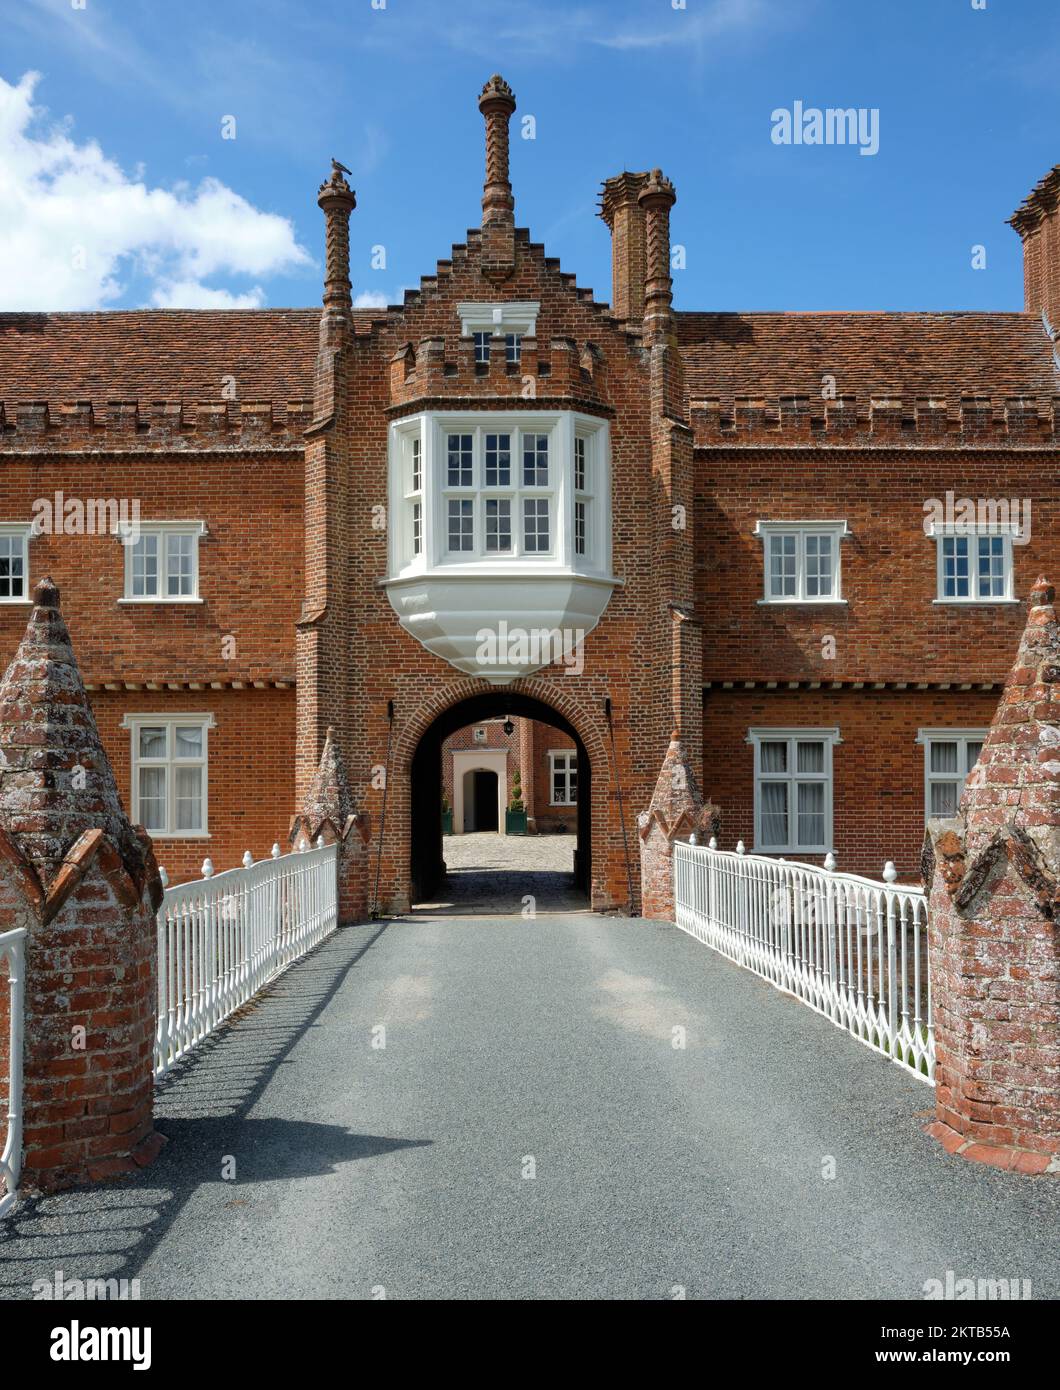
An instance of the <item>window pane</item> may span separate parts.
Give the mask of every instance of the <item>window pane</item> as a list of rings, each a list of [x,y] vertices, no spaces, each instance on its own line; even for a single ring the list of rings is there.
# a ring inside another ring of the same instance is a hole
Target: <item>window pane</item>
[[[165,727],[145,727],[139,728],[139,755],[140,759],[149,758],[164,758],[167,754],[167,731]]]
[[[798,834],[797,843],[799,847],[814,847],[823,846],[825,838],[825,782],[798,783],[797,790],[798,814]]]
[[[203,752],[203,732],[201,726],[178,726],[175,730],[175,745],[174,756],[178,758],[189,757],[201,757]]]
[[[574,486],[576,491],[585,491],[587,483],[587,441],[585,437],[575,437],[574,473]]]
[[[523,485],[528,486],[547,486],[549,481],[548,472],[548,434],[524,434],[522,438],[523,456]]]
[[[190,596],[194,594],[193,551],[195,539],[191,534],[171,534],[166,538],[167,574],[167,596]]]
[[[968,773],[972,770],[978,760],[984,746],[982,741],[969,741],[966,746],[966,766]]]
[[[511,502],[507,499],[486,499],[485,507],[486,529],[486,550],[494,552],[510,552],[512,547],[511,526]]]
[[[585,555],[587,543],[587,504],[583,501],[576,501],[574,505],[574,546],[576,554]]]
[[[772,598],[796,597],[796,537],[792,534],[770,534],[769,539],[769,593]]]
[[[805,539],[806,549],[806,597],[829,597],[833,591],[833,572],[832,537],[828,535],[807,535]]]
[[[420,502],[415,502],[412,507],[412,541],[413,555],[418,555],[422,553],[422,506]]]
[[[788,746],[786,741],[762,741],[760,745],[760,767],[763,772],[776,773],[787,771],[787,762]]]
[[[473,335],[475,350],[475,362],[481,364],[489,364],[489,344],[491,335],[490,331],[475,331]]]
[[[511,465],[510,434],[487,434],[485,465],[487,487],[508,487],[511,482]]]
[[[788,788],[786,783],[773,783],[765,782],[760,784],[761,810],[761,834],[763,847],[786,847],[788,843]]]
[[[935,773],[958,773],[958,745],[956,741],[936,741],[930,743],[930,772]]]
[[[944,537],[942,541],[943,553],[943,597],[969,597],[969,556],[968,537]]]
[[[21,536],[7,535],[0,535],[0,598],[14,598],[25,597],[25,543]]]
[[[176,831],[200,830],[203,826],[202,801],[202,783],[203,769],[199,766],[190,767],[178,766],[175,770],[175,795]]]
[[[978,594],[979,598],[1003,597],[1005,589],[1004,582],[1004,561],[1005,553],[1003,536],[984,536],[978,538]]]
[[[420,490],[422,486],[422,468],[421,441],[419,437],[413,437],[410,442],[411,450],[411,491],[415,492]]]
[[[452,487],[461,486],[471,486],[473,479],[473,436],[469,434],[449,434],[447,444],[447,484]]]
[[[162,767],[140,767],[139,772],[139,820],[148,831],[163,831],[167,828],[166,821],[166,769]]]
[[[132,578],[132,597],[146,597],[157,596],[159,592],[159,544],[160,538],[158,534],[142,534],[132,548],[131,556]]]
[[[955,782],[941,782],[937,781],[930,784],[930,816],[949,817],[955,815],[957,808],[959,792],[959,784]]]
[[[529,499],[524,501],[524,548],[527,553],[547,553],[550,548],[549,515],[549,503],[547,499]]]
[[[522,335],[514,333],[505,334],[506,356],[506,362],[509,364],[519,364],[521,356],[521,341]]]
[[[473,502],[469,499],[454,500],[450,499],[448,503],[448,547],[450,551],[461,552],[470,552],[473,548]]]
[[[819,740],[811,742],[798,742],[797,747],[797,771],[801,773],[823,773],[825,769],[825,744]]]

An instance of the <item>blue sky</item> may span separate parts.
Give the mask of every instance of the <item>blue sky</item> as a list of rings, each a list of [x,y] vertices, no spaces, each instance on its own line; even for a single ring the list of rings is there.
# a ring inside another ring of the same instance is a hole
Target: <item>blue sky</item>
[[[1020,241],[1004,221],[1060,155],[1056,93],[1060,59],[1060,4],[1048,0],[863,0],[685,0],[574,1],[368,0],[57,0],[4,0],[0,75],[0,309],[229,304],[303,305],[319,303],[322,221],[314,196],[334,154],[351,167],[359,204],[351,227],[354,291],[368,302],[394,301],[479,220],[483,127],[474,99],[490,72],[502,71],[519,99],[511,146],[516,218],[602,298],[610,298],[609,243],[595,210],[600,180],[624,168],[662,167],[678,188],[672,236],[687,248],[687,267],[675,274],[675,303],[685,309],[1021,309]],[[848,146],[778,146],[771,141],[771,113],[800,99],[806,106],[878,108],[881,150],[871,158]],[[971,269],[975,245],[986,247],[986,270]],[[536,139],[520,138],[525,114],[536,119]],[[223,117],[235,116],[236,139],[222,139]],[[386,248],[386,269],[370,268],[376,245]]]

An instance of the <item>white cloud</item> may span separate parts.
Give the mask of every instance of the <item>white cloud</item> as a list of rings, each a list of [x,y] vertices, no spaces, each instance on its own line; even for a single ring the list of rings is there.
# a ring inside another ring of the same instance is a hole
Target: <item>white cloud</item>
[[[354,297],[353,305],[354,309],[373,308],[386,308],[389,302],[386,295],[378,292],[362,292]]]
[[[130,177],[91,140],[79,144],[69,135],[69,123],[47,125],[44,110],[33,101],[39,74],[27,73],[16,86],[0,81],[0,309],[74,310],[99,308],[120,298],[133,274],[147,278],[150,303],[172,307],[253,307],[265,301],[260,285],[244,291],[205,285],[207,277],[233,275],[261,278],[313,262],[286,218],[261,211],[214,178],[205,178],[195,187],[182,182],[169,189],[148,187],[139,173]]]

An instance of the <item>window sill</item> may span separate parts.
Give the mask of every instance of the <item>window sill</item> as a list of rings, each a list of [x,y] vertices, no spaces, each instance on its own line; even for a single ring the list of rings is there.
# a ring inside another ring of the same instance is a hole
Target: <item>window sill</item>
[[[146,606],[153,605],[192,605],[201,604],[205,601],[199,596],[183,597],[167,597],[158,598],[150,597],[123,597],[117,600],[118,605],[142,605]]]
[[[957,607],[972,608],[976,607],[1009,606],[1018,605],[1021,601],[1015,598],[964,599],[937,598],[932,601],[933,606]]]
[[[760,848],[756,846],[750,852],[751,854],[775,858],[784,858],[790,856],[824,856],[833,851],[823,847],[791,847],[778,849],[774,848]]]
[[[0,607],[32,606],[33,602],[32,598],[2,598],[0,601]]]
[[[767,599],[763,598],[756,601],[758,606],[771,607],[825,607],[848,606],[849,601],[843,598],[811,599]]]
[[[148,831],[154,842],[165,841],[176,841],[185,842],[198,840],[205,841],[212,839],[212,835],[208,832],[176,832]]]

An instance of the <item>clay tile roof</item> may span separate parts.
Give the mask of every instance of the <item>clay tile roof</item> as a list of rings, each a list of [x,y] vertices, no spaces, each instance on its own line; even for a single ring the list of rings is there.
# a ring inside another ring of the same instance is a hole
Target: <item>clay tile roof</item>
[[[222,400],[223,377],[235,376],[240,400],[284,402],[312,398],[320,309],[312,308],[216,311],[210,310],[157,310],[67,313],[0,313],[0,402],[47,401],[53,405],[82,399],[102,408],[108,400]],[[386,311],[355,312],[355,331],[363,332]]]
[[[1052,363],[1052,346],[1038,317],[1022,313],[890,313],[879,312],[789,313],[682,313],[675,314],[679,341],[683,347],[688,398],[820,396],[823,375],[835,375],[838,394],[868,400],[873,396],[938,396],[956,405],[962,396],[1052,398],[1057,392],[1057,378]]]

